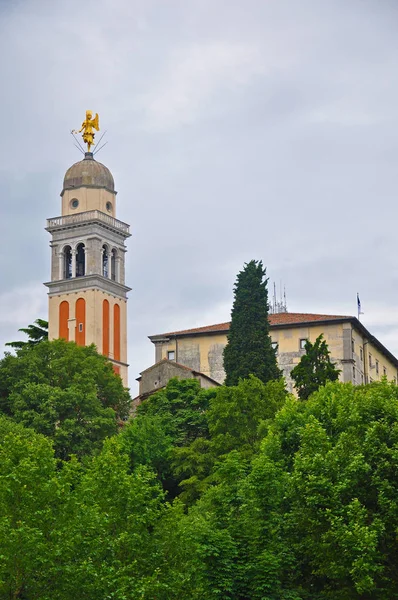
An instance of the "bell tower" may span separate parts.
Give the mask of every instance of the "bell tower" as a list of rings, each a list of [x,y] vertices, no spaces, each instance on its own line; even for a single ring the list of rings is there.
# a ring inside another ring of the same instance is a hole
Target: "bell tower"
[[[51,235],[51,281],[45,284],[49,290],[49,339],[63,338],[81,345],[95,344],[99,352],[107,356],[127,387],[127,292],[131,289],[125,285],[125,241],[130,236],[129,225],[116,219],[116,193],[112,174],[107,167],[96,161],[92,152],[86,152],[83,160],[72,165],[66,172],[61,193],[62,203],[62,216],[48,219],[46,229]]]

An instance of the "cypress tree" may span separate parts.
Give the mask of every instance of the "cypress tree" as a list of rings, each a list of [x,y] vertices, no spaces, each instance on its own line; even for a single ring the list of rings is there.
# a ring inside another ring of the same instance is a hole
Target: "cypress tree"
[[[253,260],[244,265],[244,269],[238,274],[234,289],[234,301],[231,316],[231,322],[227,344],[224,350],[224,367],[226,374],[225,385],[236,385],[240,378],[244,379],[253,374],[265,383],[271,380],[281,378],[281,373],[277,365],[276,354],[269,333],[268,308],[268,297],[266,271],[261,261]]]

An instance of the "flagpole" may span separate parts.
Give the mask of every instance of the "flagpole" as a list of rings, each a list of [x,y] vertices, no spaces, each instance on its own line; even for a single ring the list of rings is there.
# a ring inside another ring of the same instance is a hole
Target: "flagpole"
[[[363,314],[364,314],[361,310],[361,303],[360,301],[359,294],[357,291],[357,304],[358,320],[360,320],[360,315]]]

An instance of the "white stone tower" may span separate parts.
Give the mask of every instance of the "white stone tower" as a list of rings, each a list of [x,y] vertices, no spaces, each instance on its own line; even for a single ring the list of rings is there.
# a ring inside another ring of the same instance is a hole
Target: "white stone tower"
[[[63,338],[81,345],[95,344],[99,352],[109,357],[116,370],[127,387],[127,292],[131,289],[125,286],[125,239],[130,236],[129,225],[116,219],[116,195],[113,177],[108,168],[94,159],[93,153],[87,151],[83,160],[71,166],[66,172],[62,192],[62,216],[48,219],[46,229],[52,237],[51,281],[45,284],[49,289],[49,339]]]

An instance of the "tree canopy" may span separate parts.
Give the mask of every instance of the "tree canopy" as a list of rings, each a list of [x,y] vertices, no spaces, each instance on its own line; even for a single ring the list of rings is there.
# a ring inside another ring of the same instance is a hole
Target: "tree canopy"
[[[229,386],[237,384],[240,378],[246,378],[250,375],[254,375],[264,382],[280,378],[282,374],[277,365],[276,353],[273,347],[269,331],[268,312],[268,297],[266,271],[261,261],[252,260],[244,266],[243,270],[238,274],[234,289],[234,301],[231,316],[231,323],[228,335],[228,341],[224,351],[224,367],[226,374],[225,384]]]
[[[385,381],[359,386],[328,381],[302,403],[286,392],[282,379],[263,382],[252,374],[235,385],[202,390],[197,380],[174,380],[139,406],[135,417],[119,428],[117,419],[127,411],[128,401],[118,376],[93,347],[83,348],[61,340],[18,350],[16,356],[7,355],[0,364],[0,581],[0,597],[15,600],[126,599],[161,600],[381,600],[398,598],[398,540],[398,387]]]
[[[130,397],[119,376],[114,373],[111,363],[96,351],[94,346],[84,347],[62,340],[43,341],[33,346],[25,346],[17,351],[16,356],[8,354],[0,362],[0,411],[26,426],[53,439],[56,456],[64,459],[73,454],[80,456],[91,453],[95,448],[99,448],[105,438],[117,432],[119,420],[127,418],[130,404]]]

